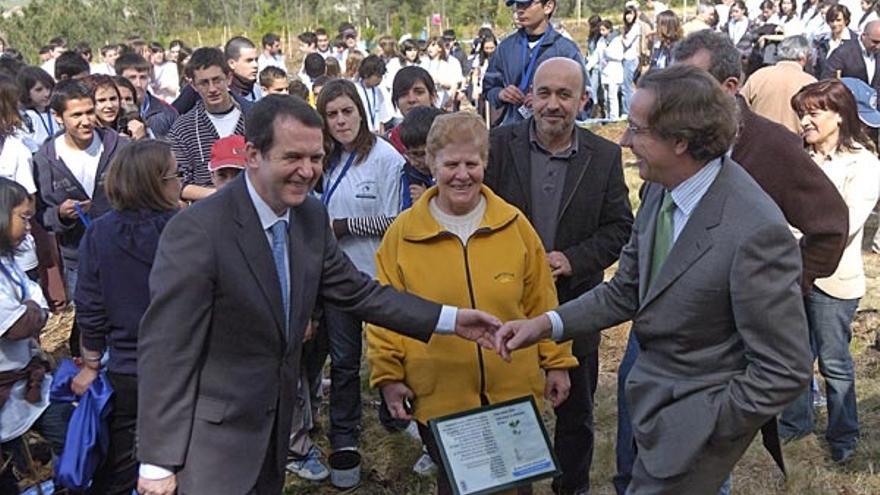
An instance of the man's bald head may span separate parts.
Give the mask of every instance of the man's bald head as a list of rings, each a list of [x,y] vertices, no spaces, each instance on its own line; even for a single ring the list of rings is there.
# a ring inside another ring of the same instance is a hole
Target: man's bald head
[[[861,41],[867,52],[873,54],[880,53],[880,20],[875,20],[866,24],[865,28],[861,36]]]
[[[534,76],[533,87],[533,92],[537,91],[540,85],[545,85],[554,80],[564,80],[573,83],[573,88],[580,92],[575,93],[579,97],[583,94],[585,86],[585,76],[584,67],[573,59],[561,57],[555,57],[546,60],[539,65]]]

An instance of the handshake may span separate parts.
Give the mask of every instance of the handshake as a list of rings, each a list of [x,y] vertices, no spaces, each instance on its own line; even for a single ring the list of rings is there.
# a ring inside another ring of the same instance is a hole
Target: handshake
[[[510,361],[510,353],[515,350],[527,347],[551,336],[552,326],[549,317],[543,314],[529,320],[513,320],[502,324],[498,318],[479,310],[458,308],[456,317],[455,334],[463,338],[476,342],[483,348],[496,351],[505,361]]]

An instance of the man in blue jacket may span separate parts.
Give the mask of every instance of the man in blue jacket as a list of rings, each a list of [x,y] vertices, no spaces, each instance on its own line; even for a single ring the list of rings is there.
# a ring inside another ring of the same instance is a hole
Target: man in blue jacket
[[[540,64],[545,60],[556,57],[570,58],[583,65],[584,60],[576,44],[555,31],[550,23],[550,19],[556,7],[556,0],[506,0],[506,4],[514,8],[516,23],[519,27],[518,31],[504,39],[498,46],[490,61],[484,77],[483,86],[488,101],[495,107],[503,110],[502,125],[519,122],[531,116],[531,99],[530,90],[535,72]]]

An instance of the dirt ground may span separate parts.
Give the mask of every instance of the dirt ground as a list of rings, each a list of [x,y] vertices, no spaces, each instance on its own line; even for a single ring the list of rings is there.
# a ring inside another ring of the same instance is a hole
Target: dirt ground
[[[868,495],[880,493],[880,397],[880,352],[874,347],[880,314],[880,258],[866,249],[864,257],[868,276],[868,293],[862,300],[855,324],[852,347],[857,369],[857,385],[862,436],[859,448],[853,460],[843,467],[832,463],[821,435],[814,435],[784,447],[789,473],[788,480],[783,480],[769,456],[757,440],[739,463],[734,473],[734,493],[744,495],[786,494],[807,495],[821,494]],[[420,445],[404,433],[389,434],[379,425],[376,413],[377,395],[366,387],[367,370],[362,375],[364,412],[362,442],[363,468],[361,486],[343,493],[326,483],[305,482],[289,475],[286,494],[327,494],[350,493],[370,495],[430,494],[434,492],[434,479],[415,475],[410,468],[420,455]],[[629,326],[624,325],[604,332],[601,350],[601,368],[596,403],[596,444],[592,472],[593,494],[607,495],[615,493],[610,481],[614,471],[614,442],[616,415],[616,370],[626,342]],[[57,356],[65,355],[66,336],[72,319],[70,312],[53,316],[42,338],[43,347]],[[637,204],[636,192],[640,183],[637,170],[629,163],[632,157],[625,154],[625,173],[635,208]],[[597,127],[596,132],[616,141],[622,131],[622,124]],[[536,494],[551,494],[548,481],[536,485]],[[874,214],[869,222],[867,240],[871,237],[878,223]],[[328,453],[328,444],[321,433],[314,435],[321,447]],[[549,428],[553,428],[552,412],[547,411],[544,416]],[[326,407],[323,408],[321,431],[326,431]],[[824,421],[824,410],[819,421]]]

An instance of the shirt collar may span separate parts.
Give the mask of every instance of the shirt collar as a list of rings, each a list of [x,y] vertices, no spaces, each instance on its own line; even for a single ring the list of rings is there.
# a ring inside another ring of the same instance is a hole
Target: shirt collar
[[[282,215],[276,215],[272,209],[260,196],[255,189],[246,170],[245,173],[245,178],[248,194],[255,208],[261,223],[263,230],[269,230],[279,220],[284,220],[289,222],[289,218],[290,208],[286,209]]]
[[[720,171],[722,163],[722,156],[708,162],[696,173],[675,187],[670,193],[675,204],[685,215],[689,217],[691,213],[708,190]]]
[[[530,142],[538,151],[551,157],[551,158],[566,159],[575,155],[579,145],[578,138],[577,127],[576,124],[572,130],[572,139],[569,147],[562,151],[557,153],[552,153],[541,145],[537,138],[535,127],[536,123],[534,118],[531,118],[531,121],[529,125],[529,138]]]

